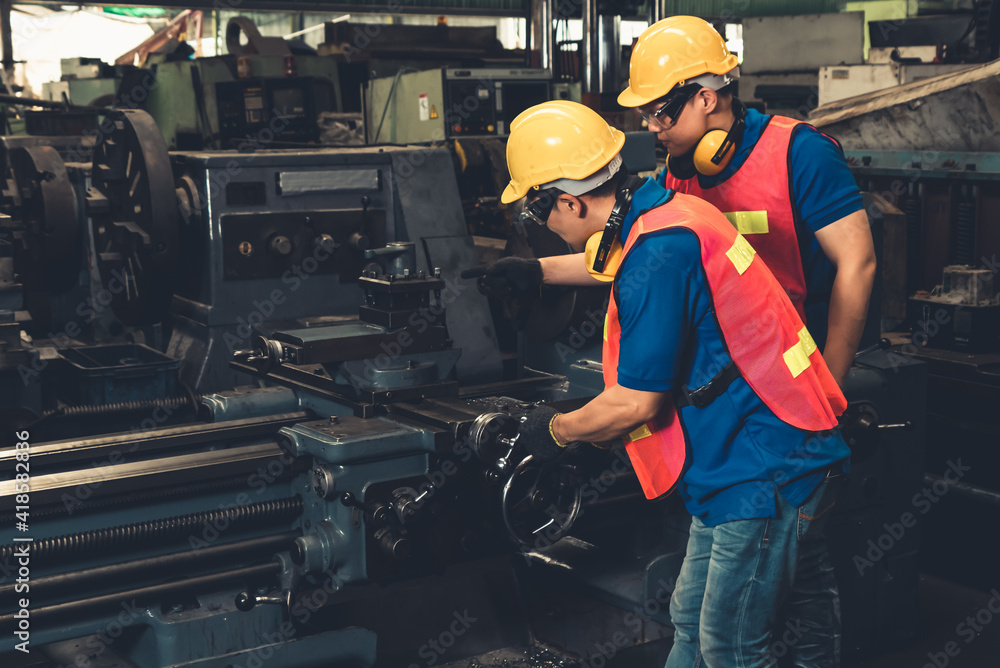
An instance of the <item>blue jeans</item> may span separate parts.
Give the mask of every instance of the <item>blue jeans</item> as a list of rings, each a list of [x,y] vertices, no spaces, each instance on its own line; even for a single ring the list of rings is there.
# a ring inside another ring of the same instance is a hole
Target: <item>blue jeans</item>
[[[840,614],[837,588],[823,530],[844,478],[828,474],[801,507],[792,507],[778,494],[778,518],[739,520],[708,527],[693,517],[687,551],[670,604],[670,614],[675,629],[674,642],[665,668],[755,668],[776,666],[782,657],[789,655],[797,668],[836,668],[840,661]],[[786,622],[776,629],[779,618]]]

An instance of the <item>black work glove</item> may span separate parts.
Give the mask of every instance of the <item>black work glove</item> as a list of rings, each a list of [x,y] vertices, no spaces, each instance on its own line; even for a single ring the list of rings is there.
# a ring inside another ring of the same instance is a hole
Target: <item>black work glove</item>
[[[501,299],[526,296],[537,297],[543,280],[543,273],[539,260],[535,259],[512,257],[505,257],[487,267],[468,270],[462,272],[462,278],[481,277],[479,283],[483,292]]]
[[[553,459],[563,451],[567,444],[560,443],[556,440],[551,427],[552,422],[559,412],[549,406],[538,406],[527,413],[518,430],[518,441],[534,459],[543,462]]]

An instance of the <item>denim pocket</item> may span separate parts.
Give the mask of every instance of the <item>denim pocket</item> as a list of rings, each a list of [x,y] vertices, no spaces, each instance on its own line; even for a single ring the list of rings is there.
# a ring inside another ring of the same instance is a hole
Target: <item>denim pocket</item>
[[[843,474],[835,474],[824,477],[817,487],[804,503],[798,507],[797,528],[797,541],[811,540],[822,536],[827,519],[832,513],[844,478]]]

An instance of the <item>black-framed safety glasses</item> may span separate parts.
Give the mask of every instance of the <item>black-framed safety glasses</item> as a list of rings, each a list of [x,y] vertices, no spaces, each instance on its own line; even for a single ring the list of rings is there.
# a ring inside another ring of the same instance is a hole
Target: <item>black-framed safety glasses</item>
[[[532,223],[542,226],[546,225],[549,216],[555,204],[560,191],[553,189],[539,191],[539,196],[532,200],[524,203],[521,211],[518,217],[519,222],[523,224]]]
[[[690,84],[680,88],[666,96],[662,105],[652,112],[647,112],[639,108],[635,109],[641,117],[648,125],[652,119],[664,127],[672,127],[677,121],[681,112],[686,105],[698,92],[703,87],[699,84]]]

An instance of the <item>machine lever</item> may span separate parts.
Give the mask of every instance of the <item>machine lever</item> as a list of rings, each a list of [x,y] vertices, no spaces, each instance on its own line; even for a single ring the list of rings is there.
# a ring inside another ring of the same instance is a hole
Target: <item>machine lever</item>
[[[517,433],[510,437],[501,437],[496,440],[501,445],[508,447],[508,451],[496,462],[496,468],[500,473],[505,472],[512,467],[512,457],[516,449],[517,442],[521,434]],[[522,417],[519,422],[523,423],[526,418]]]
[[[345,492],[340,498],[342,505],[349,507],[353,507],[365,511],[366,509],[365,505],[359,501],[357,499],[351,492]]]
[[[903,423],[891,424],[880,424],[876,427],[881,430],[894,429],[903,429],[907,430],[912,428],[912,421],[907,421]]]
[[[886,350],[892,346],[891,341],[887,338],[883,337],[875,344],[857,352],[854,359],[858,359],[864,356],[879,350]]]
[[[235,607],[242,612],[248,612],[258,605],[264,604],[284,606],[286,610],[290,610],[292,593],[289,589],[288,591],[282,591],[272,595],[262,594],[253,594],[248,591],[241,592],[235,599]]]

